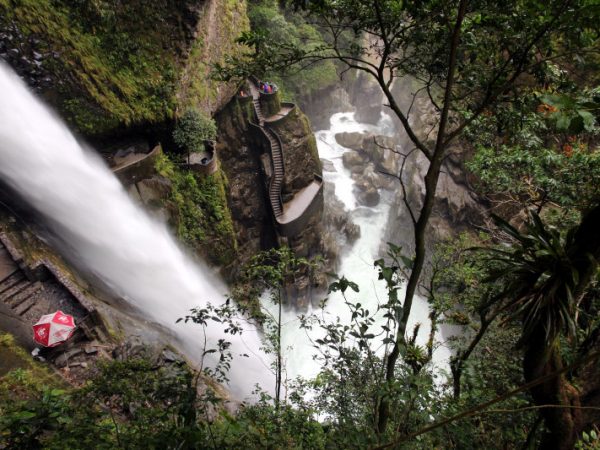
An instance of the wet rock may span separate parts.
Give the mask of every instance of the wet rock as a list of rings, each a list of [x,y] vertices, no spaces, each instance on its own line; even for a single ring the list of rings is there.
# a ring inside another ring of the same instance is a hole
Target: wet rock
[[[163,199],[167,199],[171,191],[171,184],[167,179],[156,177],[145,179],[137,183],[137,189],[143,202],[148,205],[156,205],[161,203]]]
[[[93,344],[88,344],[90,345],[86,345],[84,348],[85,353],[89,355],[90,354],[94,354],[98,353],[98,348],[97,346]]]
[[[80,354],[83,350],[79,348],[77,348],[65,352],[61,354],[54,360],[54,364],[58,367],[60,368],[65,367],[68,365],[70,359]]]
[[[312,129],[316,131],[330,128],[330,119],[333,114],[341,112],[351,112],[355,110],[350,101],[349,95],[345,89],[341,87],[332,88],[328,87],[317,92],[310,96],[304,96],[299,99],[299,106],[310,119]]]
[[[172,351],[168,349],[164,349],[162,353],[162,357],[165,362],[170,363],[176,363],[181,364],[185,363],[184,359],[179,355]]]
[[[352,93],[351,94],[353,104],[357,106],[355,115],[355,119],[359,122],[371,124],[377,124],[381,118],[383,99],[383,94],[378,84],[370,76],[360,73]]]
[[[366,159],[364,155],[357,151],[348,151],[343,154],[342,159],[344,166],[345,167],[353,172],[353,169],[357,167],[361,170],[365,163]]]
[[[333,164],[334,163],[327,159],[321,159],[322,167],[323,167],[323,171],[332,172],[336,172],[336,170]]]
[[[343,229],[342,230],[346,236],[349,243],[352,243],[356,241],[361,235],[361,231],[360,226],[354,223],[347,221],[344,225]]]
[[[357,132],[346,132],[342,133],[335,134],[335,139],[338,144],[344,147],[355,150],[359,150],[363,148],[363,144],[365,139],[367,135],[363,133]]]
[[[373,207],[379,204],[380,200],[380,195],[377,189],[373,187],[369,187],[368,189],[363,192],[359,192],[358,199],[359,203],[369,207]]]
[[[369,186],[374,188],[379,189],[383,188],[387,186],[386,181],[383,175],[378,172],[373,163],[369,163],[365,168],[364,172],[362,174],[362,178]]]

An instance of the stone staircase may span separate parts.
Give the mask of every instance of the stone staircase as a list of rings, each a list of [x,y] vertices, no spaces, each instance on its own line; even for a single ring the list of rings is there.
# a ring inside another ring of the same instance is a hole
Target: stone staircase
[[[251,84],[251,93],[252,91],[254,110],[257,117],[259,126],[264,129],[264,115],[263,115],[260,103],[260,99],[258,91],[254,86],[255,85]]]
[[[23,272],[12,259],[9,253],[4,246],[0,242],[0,303],[7,305],[17,316],[23,316],[29,311],[36,306],[38,298],[36,294],[43,289],[43,285],[38,281],[30,281]]]
[[[270,143],[274,174],[269,187],[269,197],[274,216],[279,218],[283,213],[283,206],[281,198],[281,191],[284,175],[283,151],[280,140],[276,133],[272,130],[264,125],[264,115],[260,103],[260,94],[252,80],[249,84],[253,99],[254,110],[260,127],[264,132]]]

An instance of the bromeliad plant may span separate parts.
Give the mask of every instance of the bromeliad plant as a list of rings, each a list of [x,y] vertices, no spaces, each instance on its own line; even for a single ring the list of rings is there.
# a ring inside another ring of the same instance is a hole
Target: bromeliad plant
[[[598,355],[574,342],[577,328],[586,326],[577,322],[578,314],[582,301],[598,278],[598,260],[600,256],[600,238],[597,231],[600,224],[600,207],[596,206],[583,217],[581,223],[563,235],[553,228],[545,226],[537,214],[531,212],[524,234],[503,220],[495,218],[499,227],[512,242],[505,248],[491,251],[490,261],[500,265],[489,279],[503,282],[505,287],[500,296],[495,297],[510,314],[511,318],[522,321],[522,333],[520,344],[524,349],[523,370],[526,381],[537,383],[530,392],[545,421],[547,431],[543,438],[541,448],[572,448],[585,423],[584,415],[579,409],[587,400],[575,386],[575,371],[565,374],[569,356],[577,361],[594,360]],[[590,304],[598,303],[592,299]]]
[[[534,335],[541,332],[546,342],[550,345],[562,333],[570,337],[574,336],[576,325],[574,320],[577,303],[576,292],[580,274],[572,261],[569,250],[573,243],[575,229],[571,229],[568,233],[562,234],[555,228],[545,227],[540,218],[535,212],[530,212],[530,218],[526,232],[522,234],[514,227],[500,217],[495,216],[496,225],[514,242],[505,249],[488,249],[492,253],[491,260],[500,266],[490,274],[489,280],[505,279],[505,288],[499,297],[505,299],[506,309],[511,311],[513,317],[522,317],[523,329],[521,343],[525,343]]]

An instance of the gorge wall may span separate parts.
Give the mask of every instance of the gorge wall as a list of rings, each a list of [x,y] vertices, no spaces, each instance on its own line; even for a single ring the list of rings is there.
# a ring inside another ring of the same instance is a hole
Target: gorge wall
[[[234,39],[249,26],[246,1],[218,0],[193,1],[182,0],[95,2],[89,3],[58,1],[0,0],[0,57],[9,63],[28,84],[68,122],[73,130],[99,150],[111,165],[122,159],[142,157],[160,142],[162,147],[132,178],[122,180],[130,195],[161,221],[166,222],[186,245],[215,265],[231,280],[238,270],[255,252],[283,243],[274,223],[265,188],[265,174],[259,158],[267,152],[249,133],[248,122],[254,120],[252,111],[236,100],[239,84],[214,81],[210,75],[212,65],[245,50]],[[178,117],[191,108],[215,118],[218,128],[216,148],[217,171],[204,176],[187,171],[178,155],[171,134]],[[290,117],[278,125],[285,147],[284,157],[287,170],[283,191],[284,201],[290,199],[320,172],[320,164],[309,122],[301,111],[295,108]],[[299,236],[287,241],[300,255],[311,256],[322,251],[320,209]]]

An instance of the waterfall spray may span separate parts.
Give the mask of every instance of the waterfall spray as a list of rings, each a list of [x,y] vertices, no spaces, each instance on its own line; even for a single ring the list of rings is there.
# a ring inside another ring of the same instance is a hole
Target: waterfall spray
[[[202,335],[199,326],[176,324],[176,320],[188,314],[191,308],[210,302],[216,304],[223,302],[227,289],[218,277],[201,264],[195,262],[184,254],[163,224],[152,219],[131,201],[124,189],[98,156],[82,147],[61,120],[32,95],[21,80],[7,67],[0,63],[0,91],[3,97],[0,103],[0,178],[15,190],[35,209],[45,217],[50,228],[62,244],[58,250],[103,280],[113,291],[154,321],[171,329],[184,345],[183,351],[193,360],[201,354]],[[250,393],[255,383],[265,385],[269,376],[268,366],[259,355],[260,339],[256,331],[245,331],[241,337],[226,335],[215,325],[207,330],[212,341],[223,337],[232,342],[234,358],[231,373],[231,390],[242,397]],[[251,353],[251,358],[236,358],[240,353]]]

